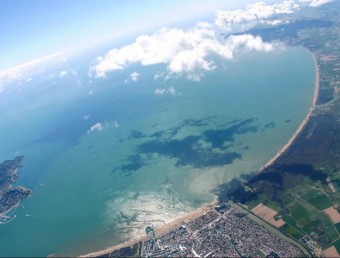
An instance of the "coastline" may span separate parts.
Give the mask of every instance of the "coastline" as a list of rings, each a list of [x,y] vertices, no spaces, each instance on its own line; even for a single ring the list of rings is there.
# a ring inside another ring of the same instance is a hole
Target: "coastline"
[[[313,99],[312,104],[306,116],[297,129],[284,146],[264,165],[260,168],[258,172],[263,172],[267,168],[273,164],[280,156],[288,150],[295,140],[298,137],[309,121],[312,114],[315,108],[319,93],[320,84],[319,81],[320,76],[319,72],[319,68],[317,62],[315,54],[311,52],[315,68],[315,85]],[[218,204],[217,198],[211,202],[206,204],[201,207],[178,218],[173,221],[154,229],[156,235],[160,235],[173,229],[179,226],[184,223],[186,223],[195,219],[202,215],[202,214]],[[146,240],[146,236],[144,237],[137,237],[130,240],[126,242],[112,246],[106,249],[90,253],[83,255],[78,256],[80,257],[95,257],[107,254],[121,248],[130,246],[139,242],[140,241]]]
[[[215,200],[211,202],[206,204],[201,207],[186,214],[172,221],[154,229],[155,234],[157,235],[161,235],[185,223],[187,223],[199,217],[204,213],[209,211],[212,207],[216,206],[218,202],[217,197]],[[106,249],[90,253],[83,255],[78,256],[80,257],[95,257],[107,254],[121,248],[130,246],[140,241],[146,240],[148,238],[145,236],[143,237],[138,237],[122,243],[120,244],[115,245]]]
[[[319,72],[319,68],[317,62],[315,54],[311,52],[315,68],[315,76],[316,74],[315,81],[315,86],[312,104],[306,116],[297,129],[285,145],[277,152],[275,156],[271,158],[268,162],[259,169],[259,172],[263,172],[263,171],[274,163],[282,154],[286,152],[305,127],[309,121],[311,116],[312,115],[315,108],[319,93],[320,84],[319,81],[320,76]]]

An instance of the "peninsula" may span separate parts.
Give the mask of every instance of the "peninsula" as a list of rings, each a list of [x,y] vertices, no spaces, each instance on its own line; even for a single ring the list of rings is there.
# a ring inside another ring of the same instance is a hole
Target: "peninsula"
[[[4,224],[10,221],[14,218],[9,214],[13,209],[17,207],[22,200],[28,197],[32,194],[32,190],[21,186],[12,186],[17,181],[19,177],[18,168],[22,167],[23,156],[19,156],[14,159],[5,161],[0,164],[0,224]]]

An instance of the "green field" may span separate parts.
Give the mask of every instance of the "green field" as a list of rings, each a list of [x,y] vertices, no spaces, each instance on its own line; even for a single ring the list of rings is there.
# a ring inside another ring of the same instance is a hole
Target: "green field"
[[[340,233],[340,223],[336,223],[338,224],[335,224],[335,226],[338,232]]]
[[[280,228],[284,233],[292,237],[292,238],[299,239],[303,237],[303,235],[294,228],[291,226],[287,224],[286,224]]]
[[[297,225],[302,228],[304,227],[311,222],[308,211],[301,205],[297,203],[296,203],[290,208],[291,212],[291,216],[294,218]]]
[[[303,198],[310,202],[310,203],[320,210],[323,210],[332,206],[332,202],[330,200],[327,195],[324,194],[319,191],[312,189],[307,194],[303,196]]]
[[[340,239],[336,241],[332,244],[336,247],[336,248],[339,254],[340,252]]]

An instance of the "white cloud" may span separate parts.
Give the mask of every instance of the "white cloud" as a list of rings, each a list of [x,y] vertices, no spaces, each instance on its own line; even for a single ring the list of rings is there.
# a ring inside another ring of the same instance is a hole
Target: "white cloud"
[[[92,95],[93,94],[93,90],[90,90],[89,95]]]
[[[324,4],[329,3],[335,1],[333,0],[299,0],[299,2],[308,4],[308,6],[313,7],[317,7]]]
[[[32,81],[33,78],[31,77],[28,78],[24,81],[28,82]]]
[[[169,94],[174,95],[176,95],[176,89],[175,88],[171,86],[171,88],[170,86],[168,90]]]
[[[132,81],[138,81],[140,74],[135,71],[136,72],[133,72],[130,76]]]
[[[268,5],[264,2],[260,2],[252,4],[247,5],[245,10],[240,9],[229,11],[217,11],[215,20],[215,24],[220,27],[227,30],[233,30],[237,26],[246,26],[249,24],[255,25],[257,23],[261,23],[265,20],[273,16],[281,14],[287,14],[292,13],[299,8],[299,4],[295,3],[293,0],[285,0],[285,1],[271,5]]]
[[[172,86],[167,89],[163,88],[157,88],[154,92],[155,95],[163,95],[168,94],[173,95],[177,95],[177,93],[176,89]]]
[[[118,122],[116,121],[112,122],[114,123],[109,123],[106,121],[105,121],[102,123],[99,122],[91,126],[87,133],[88,134],[96,132],[100,132],[105,130],[111,127],[118,128],[119,126]],[[84,120],[88,120],[90,117],[91,116],[87,115],[83,117]]]
[[[130,74],[130,78],[129,79],[125,79],[124,82],[125,83],[129,83],[130,81],[137,82],[139,79],[140,74],[138,72],[134,71],[134,72]]]
[[[144,66],[159,64],[166,64],[168,74],[184,74],[189,78],[200,79],[203,71],[209,71],[215,69],[217,65],[209,58],[213,55],[217,55],[225,59],[232,59],[235,51],[242,47],[252,50],[267,51],[272,49],[271,45],[262,41],[261,38],[249,35],[235,36],[230,37],[226,40],[220,38],[217,32],[210,26],[204,23],[188,30],[174,29],[163,29],[151,35],[143,35],[138,37],[134,42],[119,49],[112,49],[103,57],[98,58],[98,64],[91,68],[91,71],[95,73],[97,77],[105,77],[106,73],[116,70],[122,70],[128,65],[134,63],[139,63]]]
[[[91,127],[87,132],[87,134],[91,133],[92,132],[100,131],[104,130],[104,127],[102,123],[97,123],[92,126]]]
[[[154,75],[154,80],[156,81],[160,79],[161,77],[162,79],[162,74],[161,74],[158,73]]]
[[[77,71],[73,70],[69,71],[71,72],[65,70],[61,70],[59,76],[60,78],[61,76],[61,78],[66,76],[67,75],[77,76],[78,75]]]
[[[280,19],[277,19],[273,20],[266,20],[261,22],[261,23],[270,25],[274,26],[280,24],[285,24],[289,23],[289,21],[279,20]]]
[[[153,92],[157,95],[164,95],[166,93],[166,89],[158,89],[160,88],[157,89]]]
[[[229,36],[227,40],[228,44],[229,45],[233,46],[233,49],[246,48],[244,49],[252,50],[268,52],[273,50],[273,45],[268,43],[264,43],[262,39],[259,37],[255,37],[251,35],[247,34],[243,35],[239,35],[235,36],[236,35]]]
[[[67,71],[63,70],[62,70],[59,75],[61,77],[63,77],[67,75],[69,73]]]
[[[90,117],[90,115],[84,115],[83,118],[84,120],[88,120]]]

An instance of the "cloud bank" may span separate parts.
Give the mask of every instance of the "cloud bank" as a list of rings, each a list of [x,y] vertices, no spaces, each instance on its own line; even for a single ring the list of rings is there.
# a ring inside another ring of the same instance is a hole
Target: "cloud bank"
[[[287,0],[280,3],[269,5],[265,4],[267,3],[261,2],[247,5],[245,10],[237,9],[239,10],[225,11],[217,11],[215,21],[216,25],[227,30],[232,30],[236,26],[242,26],[247,25],[252,22],[255,23],[263,23],[267,19],[275,15],[284,14],[288,14],[293,13],[295,9],[299,8],[298,4],[291,0]]]
[[[253,4],[248,4],[244,10],[240,9],[223,11],[217,11],[215,20],[215,24],[219,27],[224,29],[227,31],[231,31],[237,29],[244,29],[250,26],[253,26],[257,24],[269,24],[274,25],[284,22],[278,19],[270,20],[270,18],[274,18],[280,15],[285,14],[289,14],[294,12],[303,6],[316,7],[333,1],[335,0],[285,0],[285,1],[271,5],[268,5],[264,2],[260,2]]]
[[[115,48],[111,50],[103,57],[99,57],[97,65],[93,66],[90,70],[98,77],[105,77],[107,73],[116,70],[123,70],[130,64],[138,63],[144,66],[160,64],[165,64],[168,74],[186,74],[188,78],[197,79],[197,74],[203,71],[209,71],[215,69],[216,65],[212,60],[211,56],[215,55],[225,59],[232,59],[236,50],[242,49],[262,51],[270,51],[274,48],[271,44],[263,42],[261,38],[248,35],[231,36],[226,40],[219,37],[217,32],[213,29],[211,25],[204,23],[187,30],[175,29],[163,29],[158,31],[151,35],[143,35],[138,37],[133,43],[120,48]],[[131,73],[131,79],[138,79],[138,72],[134,77]]]
[[[57,63],[63,62],[64,58],[66,58],[64,52],[58,52],[53,54],[45,56],[38,58],[17,66],[0,72],[0,92],[4,90],[5,86],[10,83],[15,81],[26,80],[30,81],[33,75],[37,74],[43,71],[52,64]]]
[[[335,1],[333,0],[298,0],[302,3],[306,3],[309,5],[307,6],[313,7],[317,7],[324,4],[329,3]]]
[[[261,37],[256,37],[252,35],[231,35],[227,39],[221,38],[215,27],[208,23],[200,23],[192,28],[186,30],[173,28],[173,29],[164,28],[150,35],[141,35],[132,43],[119,48],[115,48],[109,51],[105,56],[101,56],[97,58],[97,64],[91,68],[91,73],[98,77],[106,77],[107,73],[117,70],[124,70],[129,64],[139,64],[144,66],[148,66],[162,64],[166,65],[166,72],[155,75],[155,80],[162,78],[166,80],[172,75],[184,75],[189,79],[198,81],[204,76],[204,72],[214,70],[217,66],[213,58],[217,56],[221,59],[233,59],[235,53],[241,49],[250,50],[263,51],[267,52],[273,50],[273,45],[262,41]],[[289,14],[293,13],[301,7],[306,6],[316,7],[326,3],[332,2],[334,0],[285,0],[282,2],[269,5],[264,2],[260,2],[247,5],[244,10],[239,9],[230,11],[217,11],[215,21],[215,25],[228,31],[232,30],[237,27],[244,29],[251,25],[253,26],[260,23],[265,24],[276,25],[285,22],[280,19],[280,15]],[[134,71],[125,82],[133,81],[137,81],[139,77],[138,73]],[[164,94],[161,88],[156,94]]]

